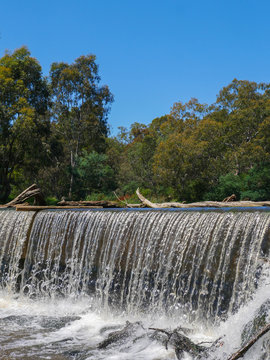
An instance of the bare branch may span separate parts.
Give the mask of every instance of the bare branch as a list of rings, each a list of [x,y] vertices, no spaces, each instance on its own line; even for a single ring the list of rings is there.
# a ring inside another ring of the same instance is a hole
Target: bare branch
[[[264,335],[270,330],[270,324],[268,324],[254,337],[244,346],[238,351],[231,356],[228,360],[236,360],[243,357],[246,352]]]

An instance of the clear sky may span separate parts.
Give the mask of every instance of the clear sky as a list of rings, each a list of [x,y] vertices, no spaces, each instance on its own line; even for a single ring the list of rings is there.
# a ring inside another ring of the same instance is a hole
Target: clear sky
[[[133,122],[149,123],[156,117],[169,113],[174,101],[186,101],[195,96],[200,102],[211,103],[215,101],[218,91],[235,79],[270,82],[270,0],[264,0],[138,0],[134,1],[120,0],[0,0],[0,56],[6,49],[13,50],[25,44],[42,65],[44,75],[48,74],[51,63],[57,61],[71,62],[81,55],[96,54],[102,82],[108,84],[115,98],[109,118],[112,134],[116,134],[118,125],[129,127]]]

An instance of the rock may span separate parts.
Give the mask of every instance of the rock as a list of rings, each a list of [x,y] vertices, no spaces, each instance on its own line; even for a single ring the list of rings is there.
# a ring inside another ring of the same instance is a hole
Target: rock
[[[241,337],[242,342],[241,345],[243,345],[249,341],[268,323],[267,319],[269,315],[270,311],[270,299],[268,299],[262,304],[255,314],[254,319],[247,323],[244,328],[242,332]]]

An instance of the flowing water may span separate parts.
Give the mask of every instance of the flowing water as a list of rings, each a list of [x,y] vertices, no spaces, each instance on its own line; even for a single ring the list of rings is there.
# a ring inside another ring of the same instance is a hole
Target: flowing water
[[[149,328],[173,329],[180,326],[188,327],[191,331],[189,336],[195,342],[206,341],[211,342],[222,336],[222,344],[208,355],[208,359],[226,359],[242,345],[244,335],[252,326],[252,322],[264,306],[264,321],[269,323],[270,267],[270,211],[162,211],[66,210],[31,212],[17,212],[10,210],[0,210],[0,359],[43,359],[62,360],[113,359],[177,359],[172,346],[167,347],[149,335]],[[130,336],[102,350],[97,346],[113,332],[123,328],[127,320],[133,323],[140,322]],[[269,338],[267,334],[246,354],[246,359],[270,359]]]

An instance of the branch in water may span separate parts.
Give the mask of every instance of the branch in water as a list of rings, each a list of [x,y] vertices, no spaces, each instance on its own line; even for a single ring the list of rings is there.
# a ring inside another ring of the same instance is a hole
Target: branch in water
[[[236,360],[243,357],[246,352],[264,335],[270,330],[270,324],[268,324],[254,337],[243,347],[231,356],[228,360]]]

